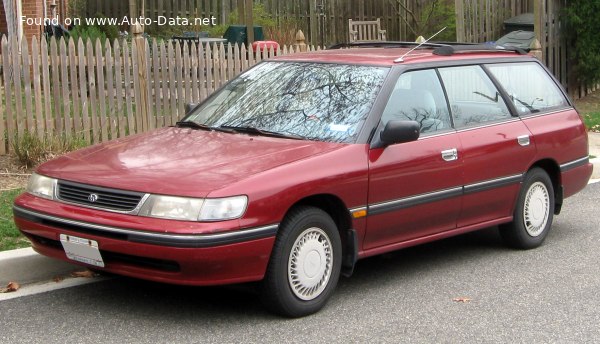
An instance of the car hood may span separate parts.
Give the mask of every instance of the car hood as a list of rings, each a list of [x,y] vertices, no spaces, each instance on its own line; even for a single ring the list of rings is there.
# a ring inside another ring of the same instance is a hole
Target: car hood
[[[204,131],[184,128],[164,128],[152,132],[112,141],[73,152],[43,164],[38,169],[38,173],[52,177],[88,184],[127,190],[161,194],[204,197],[209,193],[248,177],[284,164],[317,155],[346,146],[342,144],[255,136]]]

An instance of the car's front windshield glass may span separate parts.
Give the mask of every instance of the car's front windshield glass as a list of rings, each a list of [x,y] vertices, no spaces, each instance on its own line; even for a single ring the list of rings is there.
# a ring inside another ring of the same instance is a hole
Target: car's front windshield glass
[[[242,74],[222,89],[183,120],[205,124],[211,127],[244,128],[252,128],[266,132],[270,132],[313,140],[347,143],[354,142],[362,125],[390,68],[382,67],[333,64],[289,62],[265,62]]]

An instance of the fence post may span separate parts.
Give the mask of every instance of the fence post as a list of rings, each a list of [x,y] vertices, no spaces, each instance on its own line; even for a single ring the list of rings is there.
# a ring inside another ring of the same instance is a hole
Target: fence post
[[[299,52],[304,52],[307,50],[307,46],[305,42],[305,36],[302,30],[298,30],[298,31],[295,38],[296,39],[296,43],[294,45],[294,49],[296,52],[301,51]]]
[[[149,110],[147,106],[148,102],[147,96],[148,88],[147,62],[146,45],[143,27],[137,22],[132,28],[132,32],[134,36],[133,41],[133,49],[136,49],[137,55],[137,70],[132,71],[138,74],[139,86],[139,92],[135,95],[140,97],[136,101],[136,110],[137,114],[134,118],[142,120],[136,124],[136,133],[139,133],[148,130],[148,120]]]
[[[466,41],[465,32],[465,19],[464,4],[464,0],[455,0],[455,4],[456,26],[456,36],[457,42],[464,42]]]
[[[533,40],[530,45],[530,51],[531,55],[537,58],[538,60],[543,61],[543,53],[541,44],[537,38]]]

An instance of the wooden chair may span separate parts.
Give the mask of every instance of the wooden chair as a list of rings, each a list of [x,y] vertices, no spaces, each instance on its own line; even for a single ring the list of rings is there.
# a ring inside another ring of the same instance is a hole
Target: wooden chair
[[[380,17],[376,21],[354,21],[351,19],[349,19],[349,43],[357,42],[380,41],[386,41],[386,30],[382,30],[381,28]]]

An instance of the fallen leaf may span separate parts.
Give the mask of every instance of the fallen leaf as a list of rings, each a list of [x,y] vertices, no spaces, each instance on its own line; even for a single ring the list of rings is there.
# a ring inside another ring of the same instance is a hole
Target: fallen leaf
[[[455,302],[463,303],[467,303],[471,301],[472,299],[470,298],[464,297],[461,297],[457,298],[453,298],[452,300]]]
[[[20,285],[16,282],[9,282],[6,288],[4,288],[0,289],[0,293],[6,293],[13,292],[17,291],[20,287]]]
[[[61,282],[65,279],[64,278],[63,276],[55,276],[54,278],[53,276],[53,281],[57,283]]]
[[[89,270],[85,270],[81,271],[76,271],[71,273],[71,276],[74,277],[91,278],[95,276],[95,274],[93,271]]]

